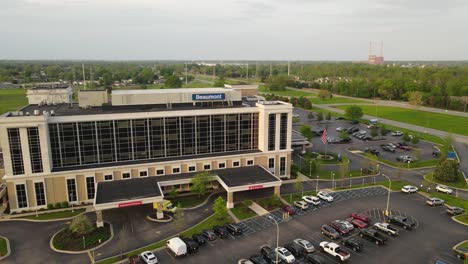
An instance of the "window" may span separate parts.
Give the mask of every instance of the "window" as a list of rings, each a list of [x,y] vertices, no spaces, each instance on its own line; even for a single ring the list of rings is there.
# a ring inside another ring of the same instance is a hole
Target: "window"
[[[139,171],[139,176],[142,177],[147,177],[148,175],[148,171],[144,170],[146,171]]]
[[[191,172],[195,172],[196,170],[196,166],[195,166],[191,165],[193,166],[188,166],[188,171]]]
[[[24,174],[24,166],[23,159],[22,150],[21,146],[20,133],[18,128],[8,128],[8,132],[9,144],[11,159],[12,167],[13,171],[13,175],[17,175]],[[27,207],[27,203],[26,201],[26,205]]]
[[[175,174],[180,173],[180,168],[179,167],[175,167],[173,168],[172,169],[172,173]]]
[[[239,167],[240,166],[240,162],[238,161],[234,161],[233,163],[233,167]]]
[[[224,163],[218,163],[218,168],[221,169],[225,168],[226,166],[227,165],[223,162]]]
[[[280,149],[283,150],[287,148],[287,132],[288,118],[288,114],[286,113],[282,113],[280,116]]]
[[[42,182],[37,182],[35,183],[34,183],[36,199],[36,204],[37,206],[41,206],[46,205],[46,201],[44,187],[44,183]]]
[[[122,174],[122,179],[130,179],[131,177],[131,173],[129,172],[125,172],[123,173]]]
[[[268,131],[268,151],[270,151],[275,150],[276,132],[276,114],[269,114]]]
[[[279,170],[280,176],[284,176],[286,173],[286,157],[281,157],[280,160],[280,165]]]
[[[71,202],[76,202],[78,197],[77,198],[76,184],[76,180],[74,179],[67,179],[67,183],[68,197],[68,201]]]
[[[27,128],[28,138],[28,142],[30,154],[30,159],[32,171],[32,173],[39,173],[43,172],[42,161],[41,150],[39,136],[38,128]]]
[[[157,169],[156,171],[156,175],[164,175],[164,170],[162,169]]]
[[[26,192],[26,188],[25,184],[17,184],[16,187],[16,193],[18,204],[18,208],[24,208],[28,207],[27,196]]]
[[[268,161],[268,167],[271,172],[274,172],[275,164],[275,159],[273,158],[269,158]]]
[[[204,164],[203,168],[205,169],[203,170],[210,170],[211,168],[211,164]]]
[[[89,177],[86,177],[86,181],[87,195],[87,199],[94,199],[95,193],[95,180],[93,176]]]
[[[247,160],[247,165],[249,166],[254,165],[254,160]]]
[[[113,179],[113,175],[111,174],[107,174],[109,175],[104,175],[104,180],[107,181],[112,181]]]

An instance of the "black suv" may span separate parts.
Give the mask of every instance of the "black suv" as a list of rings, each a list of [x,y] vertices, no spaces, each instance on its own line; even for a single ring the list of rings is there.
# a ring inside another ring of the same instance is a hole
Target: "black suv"
[[[253,255],[248,259],[255,264],[269,264],[266,261],[262,256],[258,255]]]
[[[362,250],[364,245],[362,241],[354,237],[352,237],[342,241],[342,244],[347,247],[352,249],[353,251],[358,252]]]
[[[340,234],[332,227],[328,225],[323,225],[321,228],[321,234],[326,236],[332,239],[338,239],[340,238]]]
[[[209,241],[217,240],[216,239],[216,234],[211,230],[204,230],[202,233],[203,236]]]
[[[292,253],[295,258],[299,258],[303,256],[305,253],[305,249],[300,246],[294,243],[289,243],[285,245],[284,244],[284,249],[285,248]]]
[[[308,263],[313,264],[326,264],[328,263],[325,258],[319,255],[315,254],[311,255],[309,255],[305,258]]]
[[[407,218],[407,217],[396,215],[389,215],[387,218],[387,222],[390,223],[392,223],[399,226],[404,228],[405,229],[410,229],[415,226],[415,223]]]
[[[214,233],[219,237],[222,238],[226,238],[228,237],[228,233],[226,229],[226,228],[219,226],[215,226],[213,229]]]
[[[194,234],[192,237],[193,240],[199,244],[197,245],[205,245],[207,241],[206,242],[206,238],[203,235],[199,234]]]
[[[390,146],[386,144],[381,144],[383,145],[380,145],[383,150],[394,153],[395,151],[395,149]]]
[[[193,253],[198,252],[198,243],[194,240],[191,238],[184,238],[182,239],[187,246],[188,253]]]
[[[229,224],[225,226],[226,230],[232,235],[242,235],[242,231],[243,232],[240,226],[240,225],[233,223],[231,224]]]
[[[377,156],[379,155],[379,151],[374,148],[372,148],[366,147],[364,150],[364,152],[367,152]]]
[[[263,246],[260,251],[263,256],[268,263],[273,264],[278,264],[282,263],[282,261],[281,257],[278,256],[278,262],[276,262],[277,257],[277,253],[272,249],[268,246]]]

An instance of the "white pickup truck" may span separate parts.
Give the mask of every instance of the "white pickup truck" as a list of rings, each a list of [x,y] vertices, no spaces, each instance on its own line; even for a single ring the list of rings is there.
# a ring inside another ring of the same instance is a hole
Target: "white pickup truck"
[[[341,248],[338,244],[331,242],[324,241],[320,243],[320,248],[325,252],[338,259],[343,262],[348,260],[350,257],[350,253],[347,252],[341,249]]]
[[[397,228],[393,226],[388,223],[382,222],[378,222],[374,224],[374,228],[383,232],[389,235],[395,236],[398,235],[398,230]]]

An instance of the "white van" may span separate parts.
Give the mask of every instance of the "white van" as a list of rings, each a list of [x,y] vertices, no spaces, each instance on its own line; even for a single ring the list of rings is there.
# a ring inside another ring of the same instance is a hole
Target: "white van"
[[[174,237],[176,238],[169,239],[166,243],[168,248],[173,252],[176,257],[181,256],[185,256],[187,253],[187,245],[178,237]]]

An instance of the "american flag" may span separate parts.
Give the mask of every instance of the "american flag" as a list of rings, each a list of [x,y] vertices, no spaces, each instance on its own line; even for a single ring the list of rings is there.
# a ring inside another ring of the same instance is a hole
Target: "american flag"
[[[327,144],[327,138],[328,136],[327,131],[328,130],[324,129],[322,134],[321,137],[321,141],[324,143],[322,144]]]

